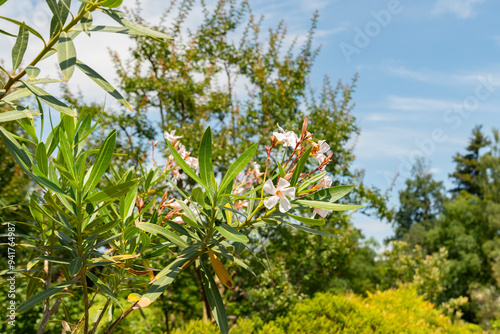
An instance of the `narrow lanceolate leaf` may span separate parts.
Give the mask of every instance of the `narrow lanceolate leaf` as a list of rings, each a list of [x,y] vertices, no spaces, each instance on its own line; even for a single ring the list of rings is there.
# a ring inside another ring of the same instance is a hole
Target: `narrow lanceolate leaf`
[[[46,45],[45,41],[41,35],[36,30],[22,22],[16,20],[8,17],[0,16],[0,20],[1,19],[8,21],[17,25],[21,27],[21,26],[25,28],[34,35],[42,40],[45,45]]]
[[[235,177],[239,174],[255,155],[258,147],[258,142],[249,148],[239,156],[237,160],[232,163],[227,172],[224,176],[219,186],[219,189],[226,189],[233,181]]]
[[[31,81],[35,80],[39,73],[40,73],[40,69],[36,67],[32,66],[27,66],[25,70],[26,72],[26,73]]]
[[[79,256],[78,256],[72,260],[69,265],[69,272],[71,276],[78,274],[83,264],[82,258]]]
[[[229,240],[244,243],[248,243],[249,241],[248,237],[246,236],[227,224],[221,223],[220,225],[216,227],[216,228],[222,236]]]
[[[122,309],[124,309],[123,308],[115,295],[109,287],[96,276],[90,272],[88,271],[86,272],[87,276],[91,279],[93,283],[97,285],[102,292],[106,295],[116,304]]]
[[[334,211],[347,211],[361,208],[364,206],[356,205],[346,205],[328,202],[319,201],[303,200],[297,200],[294,202],[301,204],[306,205],[310,207],[324,209]]]
[[[74,71],[76,63],[76,50],[74,46],[73,42],[66,32],[61,32],[57,46],[57,52],[59,65],[64,79],[67,81],[70,79]]]
[[[166,39],[171,39],[168,35],[160,32],[143,26],[128,20],[124,18],[125,14],[119,11],[107,9],[103,9],[103,12],[110,16],[110,17],[123,26],[133,31],[138,34],[155,38]]]
[[[146,292],[141,299],[144,303],[148,305],[158,298],[163,292],[175,279],[180,272],[182,266],[188,262],[196,253],[186,254],[177,258],[173,261],[165,268],[161,271],[162,275],[161,276],[157,275],[153,281],[151,282],[152,284]]]
[[[0,123],[19,119],[26,118],[33,118],[33,116],[39,116],[40,114],[34,111],[33,111],[26,109],[19,108],[18,110],[13,110],[1,113],[0,114]]]
[[[112,157],[116,139],[116,130],[113,129],[107,137],[98,152],[91,170],[88,171],[88,177],[84,187],[85,194],[87,193],[95,187],[107,169]]]
[[[300,216],[287,213],[285,214],[288,215],[288,216],[300,222],[311,225],[316,225],[318,226],[326,224],[324,219],[317,219]]]
[[[84,201],[88,203],[99,202],[103,202],[113,200],[121,197],[125,195],[137,184],[138,180],[135,180],[108,187],[99,192],[93,194]]]
[[[20,145],[15,139],[12,134],[2,127],[0,127],[0,134],[3,138],[7,147],[16,161],[26,174],[28,175],[36,182],[40,185],[45,187],[59,194],[66,195],[60,187],[45,177],[41,171],[34,165],[32,163],[29,157]],[[37,175],[36,175],[29,169],[33,169],[33,171],[37,171]]]
[[[168,140],[167,143],[170,152],[181,169],[189,176],[195,181],[201,185],[206,189],[207,189],[208,185],[198,177],[195,172],[191,169],[180,155]]]
[[[81,26],[83,30],[86,34],[90,36],[90,34],[89,30],[92,25],[93,20],[91,12],[86,12],[82,18],[81,22]]]
[[[212,155],[212,149],[211,147],[212,143],[212,139],[211,130],[209,126],[204,133],[200,144],[199,151],[199,158],[198,156],[199,163],[200,177],[203,182],[207,185],[209,189],[212,193],[216,190],[212,188],[211,178],[211,174],[213,174]]]
[[[345,196],[351,192],[355,187],[354,185],[345,185],[341,186],[337,186],[319,190],[314,193],[302,197],[302,199],[307,200],[334,202]]]
[[[51,296],[76,283],[76,281],[72,281],[64,283],[52,287],[43,291],[27,300],[27,301],[21,304],[16,310],[18,314],[22,313],[28,310],[37,304],[50,297]]]
[[[12,72],[14,73],[18,67],[21,63],[27,48],[29,36],[29,31],[25,26],[21,25],[19,27],[19,32],[16,41],[12,50],[12,62],[13,68]]]
[[[224,304],[217,285],[214,280],[210,272],[205,265],[201,263],[201,270],[204,287],[205,292],[213,315],[217,323],[222,334],[229,334],[229,327],[227,317],[225,310]]]
[[[281,221],[284,223],[294,228],[305,232],[319,235],[323,236],[332,237],[339,237],[336,235],[332,234],[317,230],[306,227],[300,225],[294,224],[285,221]]]
[[[41,78],[39,79],[34,79],[30,81],[30,84],[35,85],[39,85],[51,83],[59,83],[63,81],[59,79],[49,78]],[[22,82],[18,82],[12,85],[13,88],[23,87],[24,85],[24,83]],[[32,67],[28,66],[26,69],[26,70],[28,74],[28,68],[34,69],[38,69],[36,67]],[[16,89],[16,91],[14,93],[18,91]],[[10,93],[9,97],[11,95]],[[27,88],[22,88],[25,89]]]
[[[153,224],[149,223],[145,223],[139,222],[141,223],[136,223],[136,227],[142,230],[165,238],[181,248],[185,248],[188,246],[186,242],[177,235],[174,233],[168,230],[163,227]]]
[[[41,100],[58,111],[65,114],[73,117],[77,117],[77,113],[72,109],[62,102],[42,89],[23,80],[24,85],[35,95]]]
[[[99,74],[87,65],[82,62],[78,60],[76,62],[76,66],[98,85],[113,97],[119,101],[123,105],[132,111],[132,108],[128,101],[110,84]]]
[[[305,151],[297,163],[291,179],[290,183],[291,187],[296,185],[300,175],[306,164],[311,152],[312,148],[311,146],[310,148]]]
[[[1,101],[6,102],[12,102],[28,96],[32,95],[32,93],[29,89],[25,88],[21,88],[23,89],[19,89],[3,97]]]

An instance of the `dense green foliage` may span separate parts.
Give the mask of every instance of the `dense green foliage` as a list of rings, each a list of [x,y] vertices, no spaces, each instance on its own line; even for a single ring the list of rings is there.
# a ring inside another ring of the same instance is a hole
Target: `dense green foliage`
[[[417,163],[399,196],[399,207],[390,210],[387,196],[363,183],[363,170],[353,169],[354,148],[350,143],[360,133],[353,111],[353,94],[358,75],[349,83],[332,85],[327,77],[319,91],[307,81],[319,49],[312,48],[318,16],[313,14],[310,32],[303,43],[287,45],[288,37],[284,21],[263,37],[260,24],[246,1],[219,1],[212,11],[202,1],[203,17],[196,29],[186,29],[197,2],[193,0],[173,2],[158,26],[146,29],[139,10],[130,13],[134,23],[113,10],[121,1],[92,1],[64,26],[56,15],[68,15],[62,0],[48,2],[54,17],[49,39],[40,54],[45,56],[55,45],[63,78],[69,79],[74,69],[82,70],[128,109],[103,110],[99,105],[84,106],[85,100],[64,87],[65,102],[52,99],[37,87],[36,66],[26,67],[15,59],[23,56],[27,45],[25,26],[19,21],[12,70],[2,74],[0,164],[0,213],[3,232],[15,222],[17,234],[29,236],[17,247],[18,265],[17,293],[26,302],[17,329],[31,333],[46,325],[48,332],[60,331],[62,318],[72,330],[104,332],[116,324],[113,333],[147,332],[214,333],[231,325],[233,333],[334,333],[338,332],[421,333],[462,333],[480,331],[472,322],[489,331],[500,328],[500,134],[486,135],[476,126],[465,152],[454,155],[456,169],[449,174],[455,186],[447,191],[441,181],[434,180],[423,160]],[[328,183],[310,199],[327,201],[327,208],[342,211],[334,201],[364,203],[363,213],[391,222],[395,230],[387,249],[381,253],[351,223],[349,215],[334,211],[324,219],[310,219],[311,207],[292,201],[294,218],[263,206],[264,190],[248,195],[245,203],[239,195],[278,175],[300,186],[312,179],[311,184]],[[130,33],[137,43],[130,64],[113,54],[124,97],[105,80],[73,58],[72,40],[81,32],[96,32],[104,29],[92,25],[92,11],[99,10],[121,23],[120,32]],[[66,115],[47,138],[38,138],[32,118],[43,112],[44,103]],[[278,125],[298,133],[303,146],[296,150],[280,146],[271,135]],[[310,132],[327,143],[330,163],[322,169],[309,154],[320,146],[307,137]],[[1,265],[8,266],[7,249],[2,247]],[[49,294],[37,304],[31,299],[48,290]],[[289,226],[290,219],[301,219],[300,229]],[[207,254],[210,250],[223,260],[219,265]],[[166,132],[165,142],[154,143],[157,134]],[[142,308],[119,308],[153,300]],[[348,189],[330,187],[348,183],[357,185]],[[7,294],[1,293],[0,303],[8,303]],[[312,172],[301,176],[294,168]],[[2,277],[2,293],[9,287]],[[25,107],[28,94],[33,108]],[[155,157],[149,155],[152,140]],[[173,129],[180,138],[171,139]],[[304,132],[299,129],[305,116]]]

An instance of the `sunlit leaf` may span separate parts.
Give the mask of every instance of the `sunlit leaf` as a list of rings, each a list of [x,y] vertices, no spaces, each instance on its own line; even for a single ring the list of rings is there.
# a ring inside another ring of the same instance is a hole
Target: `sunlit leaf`
[[[82,62],[78,60],[76,62],[76,66],[98,85],[123,105],[132,111],[132,108],[128,101],[110,84],[99,74],[87,65]]]
[[[74,117],[78,116],[74,110],[70,108],[65,104],[53,96],[42,89],[30,83],[23,81],[24,85],[35,95],[41,100],[58,111],[65,114]]]
[[[217,284],[216,284],[212,275],[205,265],[201,262],[201,270],[204,288],[212,313],[217,323],[222,334],[229,334],[229,327],[226,313],[223,301],[218,288]]]
[[[29,37],[29,32],[24,25],[20,25],[18,34],[14,45],[12,51],[12,58],[13,74],[18,67],[21,63],[27,48]]]
[[[219,189],[223,190],[227,188],[233,181],[235,177],[239,174],[255,155],[258,147],[258,143],[255,143],[238,157],[238,159],[232,163],[227,172],[224,176],[219,186]]]
[[[64,79],[67,81],[70,79],[73,74],[75,68],[76,62],[76,50],[73,42],[66,32],[61,32],[57,46],[57,52],[59,65]]]
[[[57,293],[70,286],[76,283],[76,281],[72,281],[56,285],[45,290],[32,297],[25,302],[20,305],[16,310],[18,314],[22,313],[28,310],[37,304]]]

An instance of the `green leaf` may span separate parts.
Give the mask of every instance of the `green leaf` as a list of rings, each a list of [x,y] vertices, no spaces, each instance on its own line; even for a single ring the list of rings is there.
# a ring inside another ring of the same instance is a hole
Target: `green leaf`
[[[17,35],[12,34],[4,30],[0,29],[0,34],[2,34],[12,37],[17,37]]]
[[[132,36],[148,36],[147,34],[134,30],[133,30],[123,27],[96,25],[88,27],[88,32],[100,32],[115,33],[124,34]],[[70,30],[73,31],[85,31],[84,27],[80,25],[77,25]]]
[[[25,26],[21,25],[19,27],[19,32],[16,41],[12,50],[12,60],[13,68],[12,72],[14,73],[18,67],[21,63],[27,48],[29,36],[29,32],[27,28]]]
[[[315,225],[320,226],[325,224],[325,220],[323,219],[315,219],[301,216],[295,215],[288,213],[285,214],[292,218],[303,223],[311,225]]]
[[[346,205],[328,202],[318,201],[304,200],[300,199],[295,201],[297,203],[306,205],[310,207],[324,209],[334,211],[347,211],[361,208],[364,206],[356,205]]]
[[[341,198],[345,196],[351,192],[355,187],[354,185],[344,185],[342,186],[337,186],[319,190],[311,194],[302,197],[301,199],[308,200],[335,202]]]
[[[11,121],[24,118],[28,118],[32,119],[34,116],[38,116],[40,115],[38,112],[29,110],[27,109],[20,108],[16,110],[7,111],[7,112],[0,113],[0,123],[3,122]]]
[[[26,88],[25,88],[14,91],[3,97],[1,101],[8,102],[14,101],[32,95],[32,92]]]
[[[148,223],[147,223],[140,222],[135,224],[136,227],[142,230],[165,238],[181,248],[185,248],[188,246],[186,242],[177,235],[166,229],[160,226]]]
[[[82,268],[83,262],[81,257],[79,256],[77,256],[70,262],[69,267],[69,272],[71,276],[74,276],[79,273],[80,269]]]
[[[201,263],[201,270],[204,288],[212,313],[217,323],[222,334],[229,334],[229,327],[226,313],[223,301],[221,296],[217,285],[215,282],[213,277],[210,272],[205,265]]]
[[[38,175],[44,175],[35,165],[33,165],[30,159],[26,153],[21,147],[18,142],[14,139],[11,133],[6,130],[2,127],[0,127],[0,134],[4,139],[7,147],[13,156],[16,161],[27,175],[28,175],[39,184],[55,192],[66,196],[63,190],[57,185],[45,177],[36,175],[31,172],[30,168],[38,172]]]
[[[74,46],[73,42],[66,32],[61,32],[58,42],[57,47],[57,52],[59,65],[64,79],[67,81],[70,79],[73,74],[75,68],[76,62],[76,50]]]
[[[211,174],[213,174],[212,155],[212,149],[211,147],[212,143],[212,139],[211,130],[209,126],[204,133],[199,148],[199,159],[198,157],[199,165],[200,177],[203,182],[208,186],[211,193],[214,193],[215,191],[212,186],[211,179]]]
[[[191,191],[193,200],[201,206],[201,207],[206,208],[207,206],[205,202],[205,196],[202,188],[200,187],[196,187]]]
[[[116,139],[116,131],[114,128],[107,137],[99,150],[94,163],[91,169],[87,173],[88,177],[84,187],[84,194],[86,194],[94,188],[98,183],[101,178],[104,174],[107,169],[112,157]]]
[[[309,147],[303,154],[297,163],[290,181],[290,184],[292,187],[296,185],[300,175],[306,164],[311,152],[312,148],[313,147]]]
[[[32,66],[27,66],[25,70],[28,76],[31,81],[35,80],[39,73],[40,73],[40,69],[36,67]]]
[[[256,154],[258,147],[258,143],[255,143],[238,157],[238,159],[232,163],[227,172],[224,176],[218,188],[223,190],[227,188],[244,168]]]
[[[279,170],[279,174],[281,178],[284,178],[286,175],[286,173],[283,168],[279,162],[277,162]]]
[[[170,152],[181,169],[189,176],[195,181],[201,185],[206,189],[208,189],[208,185],[203,182],[196,174],[187,164],[177,151],[172,145],[169,141],[167,141],[167,145],[169,149]]]
[[[136,185],[139,180],[131,181],[112,186],[105,188],[101,191],[94,194],[85,199],[84,203],[104,202],[116,199],[125,195]]]
[[[281,221],[284,223],[294,228],[305,232],[319,235],[323,236],[332,237],[339,237],[336,235],[309,228],[299,225],[290,223],[285,221]]]
[[[224,223],[220,223],[216,228],[222,236],[229,240],[244,243],[248,243],[249,241],[248,237],[243,234],[232,227]]]
[[[6,20],[19,26],[22,26],[34,35],[43,41],[44,45],[46,45],[46,43],[42,36],[34,29],[27,25],[23,22],[20,22],[14,19],[8,17],[0,16],[0,19]]]
[[[76,66],[83,72],[98,85],[123,105],[132,111],[133,111],[131,106],[127,100],[110,84],[99,74],[87,65],[82,62],[78,60],[76,62]]]
[[[90,231],[92,238],[95,238],[95,236],[108,231],[116,226],[120,221],[121,220],[117,219],[116,220],[109,222],[95,229]]]
[[[0,6],[1,6],[7,2],[9,0],[0,0]]]
[[[18,314],[22,313],[28,310],[37,304],[57,293],[70,286],[78,282],[75,281],[68,282],[53,286],[43,291],[32,297],[25,302],[20,305],[16,310]]]
[[[33,85],[38,85],[50,83],[59,83],[63,81],[59,79],[49,78],[42,78],[38,79],[30,80],[30,83]],[[12,85],[13,88],[22,87],[24,86],[23,82],[18,82]]]
[[[69,116],[76,117],[77,113],[62,102],[42,89],[25,81],[22,81],[27,88],[41,100],[58,111]]]
[[[90,32],[89,29],[91,28],[93,20],[91,12],[86,12],[83,16],[81,20],[81,26],[83,30],[86,34],[90,36]]]
[[[307,192],[307,188],[311,185],[317,182],[327,175],[327,172],[323,172],[323,173],[316,174],[311,176],[304,180],[298,185],[297,189],[297,193],[306,192]]]
[[[162,39],[172,39],[168,35],[152,29],[143,26],[128,20],[124,18],[125,14],[119,11],[108,9],[103,9],[103,12],[110,16],[110,17],[123,26],[131,30],[135,33],[150,37]]]
[[[180,272],[183,265],[188,262],[191,258],[197,254],[197,249],[193,247],[189,252],[183,252],[187,250],[186,249],[173,261],[159,273],[156,276],[151,282],[152,285],[150,287],[142,297],[145,301],[151,303],[159,297],[163,292],[174,280]]]
[[[122,309],[124,309],[123,308],[115,295],[109,287],[96,276],[90,272],[88,271],[87,270],[86,274],[99,288],[102,292],[106,295],[116,304]]]

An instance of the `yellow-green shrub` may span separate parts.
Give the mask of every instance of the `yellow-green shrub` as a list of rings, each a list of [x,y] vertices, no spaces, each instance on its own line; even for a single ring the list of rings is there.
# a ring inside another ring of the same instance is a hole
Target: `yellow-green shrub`
[[[417,294],[417,288],[413,285],[409,285],[397,289],[374,293],[364,297],[353,294],[347,294],[335,295],[331,293],[318,293],[314,298],[305,300],[295,305],[286,316],[280,317],[262,326],[249,319],[239,319],[236,325],[231,329],[231,334],[246,334],[255,333],[262,334],[315,333],[410,333],[482,333],[481,329],[475,325],[462,322],[453,323],[451,319],[435,308],[433,304],[425,300]],[[203,333],[210,334],[218,332],[216,327],[211,324],[206,324],[200,321],[188,323],[179,333],[186,334]]]

